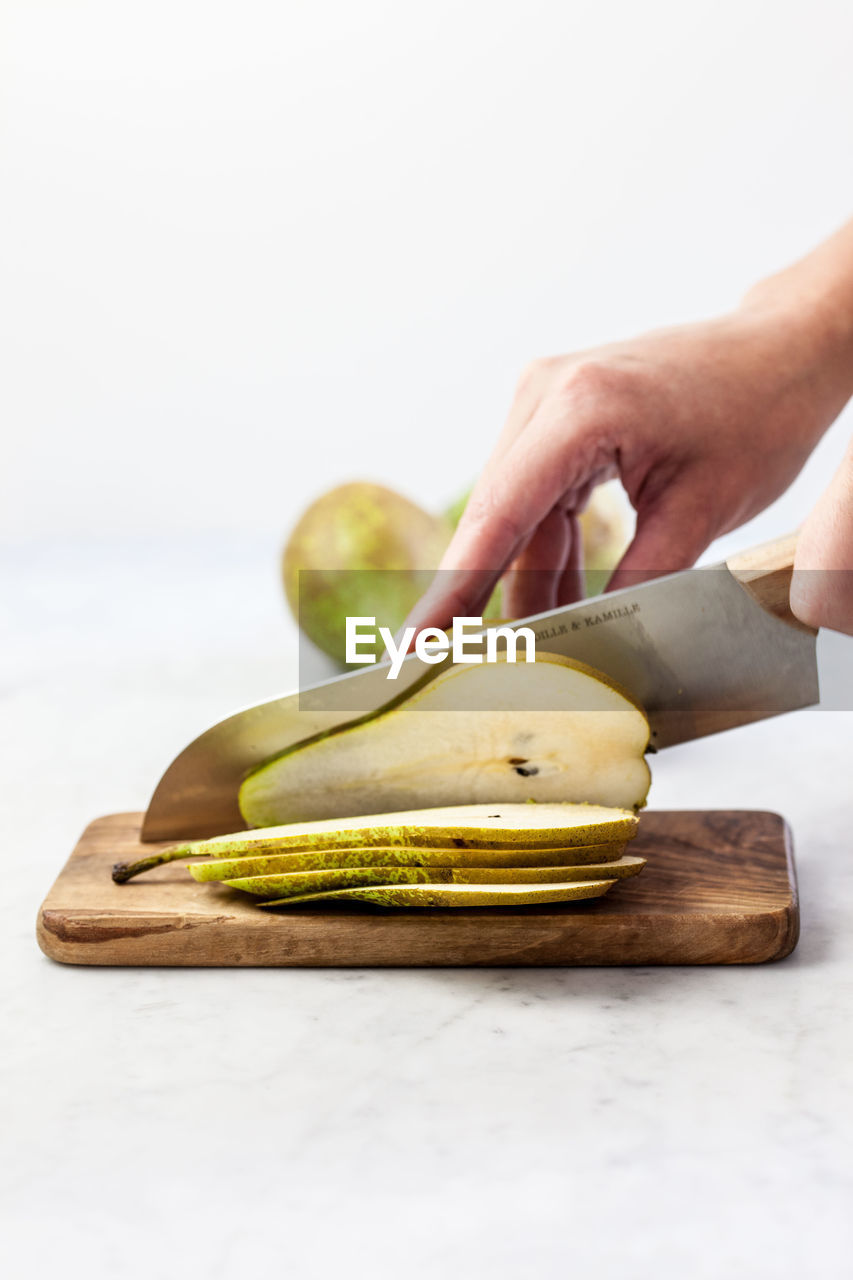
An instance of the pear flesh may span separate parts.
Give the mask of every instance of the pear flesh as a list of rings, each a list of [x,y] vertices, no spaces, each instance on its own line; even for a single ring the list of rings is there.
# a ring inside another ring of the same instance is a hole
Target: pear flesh
[[[644,754],[650,737],[647,716],[626,694],[590,668],[562,656],[539,653],[534,664],[499,662],[451,667],[402,704],[328,736],[291,749],[249,774],[240,791],[240,809],[249,826],[262,826],[425,805],[440,806],[482,802],[584,802],[629,810],[644,805],[651,778]]]
[[[242,853],[300,851],[382,846],[484,848],[546,847],[563,848],[628,840],[635,836],[639,819],[628,809],[580,803],[533,804],[523,803],[489,803],[438,806],[280,825],[214,837],[178,847],[185,854],[220,856]]]
[[[297,852],[273,853],[231,858],[225,857],[188,866],[193,878],[200,882],[218,881],[248,876],[377,866],[483,868],[519,868],[523,867],[596,865],[621,861],[626,845],[622,842],[565,848],[496,849],[422,848],[383,846],[368,848],[319,850],[314,852]]]
[[[583,804],[489,804],[453,806],[364,815],[360,817],[314,821],[235,833],[167,847],[131,863],[116,863],[112,878],[119,884],[155,867],[182,858],[199,856],[227,858],[335,851],[350,853],[375,848],[511,851],[549,849],[559,851],[597,845],[596,851],[584,856],[604,861],[619,854],[624,844],[636,835],[638,820],[633,811]],[[598,853],[602,846],[615,846],[608,855]]]
[[[629,856],[613,862],[572,866],[456,868],[452,867],[420,867],[380,866],[254,875],[223,879],[226,886],[263,898],[280,899],[333,889],[374,885],[410,884],[495,885],[555,883],[570,883],[608,879],[622,879],[639,873],[645,865],[645,859]]]
[[[365,902],[386,907],[440,908],[499,907],[556,903],[602,896],[617,882],[613,879],[541,885],[494,885],[490,886],[468,885],[391,885],[342,889],[258,903],[262,907],[294,906],[311,903],[337,901]]]

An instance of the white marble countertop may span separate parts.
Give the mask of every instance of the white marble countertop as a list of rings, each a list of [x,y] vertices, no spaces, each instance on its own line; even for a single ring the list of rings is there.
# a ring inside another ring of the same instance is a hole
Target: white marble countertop
[[[97,814],[143,807],[160,771],[183,742],[228,710],[293,685],[293,640],[274,585],[274,549],[224,541],[157,543],[150,539],[113,546],[49,543],[4,548],[10,615],[3,625],[2,738],[6,928],[2,932],[3,1093],[0,1213],[11,1276],[228,1278],[277,1272],[308,1280],[344,1271],[353,1276],[628,1277],[840,1277],[849,1273],[853,1184],[853,712],[805,712],[664,752],[655,760],[654,807],[753,807],[780,810],[793,826],[802,896],[802,941],[789,961],[756,968],[368,971],[86,969],[60,966],[42,957],[33,938],[37,907],[83,826]]]

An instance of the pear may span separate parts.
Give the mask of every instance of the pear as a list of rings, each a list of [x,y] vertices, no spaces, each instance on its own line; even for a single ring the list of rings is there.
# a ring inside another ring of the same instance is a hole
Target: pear
[[[223,881],[226,887],[240,890],[260,898],[275,899],[300,896],[342,888],[368,886],[384,886],[396,884],[433,883],[430,871],[423,867],[362,867],[300,872],[281,875],[249,876]]]
[[[588,596],[600,594],[604,591],[607,581],[624,553],[630,540],[627,499],[618,481],[611,481],[594,489],[587,505],[579,518],[583,542],[583,561],[585,570],[586,592]]]
[[[310,903],[336,901],[365,902],[386,907],[442,908],[497,907],[544,904],[599,897],[606,893],[617,881],[605,880],[539,885],[493,885],[489,886],[467,885],[438,886],[432,885],[397,885],[342,889],[258,903],[262,907],[292,906]]]
[[[649,739],[649,723],[642,709],[618,686],[589,667],[562,656],[538,652],[534,663],[509,663],[503,654],[495,662],[451,666],[403,702],[328,735],[296,746],[251,772],[240,787],[240,812],[251,827],[419,806],[440,806],[489,802],[584,802],[627,810],[644,805],[651,778],[644,756]]]
[[[392,866],[442,868],[517,868],[551,866],[577,866],[624,863],[624,842],[567,848],[494,849],[420,848],[385,846],[267,854],[231,858],[225,857],[188,866],[193,878],[200,882],[221,881],[242,877],[349,868],[385,867]]]
[[[180,847],[174,856],[189,852],[210,855],[293,850],[341,849],[384,845],[420,848],[444,848],[452,845],[461,849],[566,848],[631,840],[637,831],[637,814],[627,809],[585,803],[490,803],[437,806],[285,824],[201,840]]]
[[[626,857],[617,861],[583,866],[502,867],[466,868],[447,867],[381,866],[342,868],[326,870],[240,876],[222,880],[227,886],[264,898],[276,899],[333,889],[373,885],[414,884],[508,885],[514,884],[561,883],[623,878],[639,873],[645,865],[645,858]]]
[[[482,804],[372,814],[259,829],[173,845],[131,863],[116,863],[112,878],[119,884],[146,870],[188,856],[231,857],[294,852],[390,847],[526,850],[532,848],[568,849],[580,846],[624,843],[636,834],[638,820],[632,811],[585,804]]]
[[[345,661],[345,620],[347,616],[375,616],[378,626],[389,626],[394,635],[427,586],[449,540],[451,526],[392,490],[376,484],[359,482],[343,485],[323,495],[303,513],[290,536],[283,554],[282,571],[286,595],[294,616],[304,633],[324,652],[343,665]],[[381,657],[381,644],[377,641],[375,657]],[[365,643],[360,650],[367,654],[371,647]]]
[[[586,574],[586,595],[596,595],[603,591],[609,577],[621,558],[630,540],[627,499],[618,481],[611,481],[594,488],[586,507],[579,517],[583,543],[583,561]],[[455,530],[470,496],[470,488],[446,508],[444,518]]]

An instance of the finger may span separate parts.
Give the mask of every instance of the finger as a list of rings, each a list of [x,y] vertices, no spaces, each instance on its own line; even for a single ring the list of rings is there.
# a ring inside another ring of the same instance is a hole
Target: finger
[[[573,418],[572,405],[562,398],[542,402],[526,430],[501,460],[488,485],[472,497],[439,567],[444,569],[487,567],[503,571],[520,552],[523,544],[555,505],[567,506],[566,496],[584,493],[592,476],[606,471],[604,453],[613,451],[599,442],[597,424],[584,417]]]
[[[709,515],[709,506],[704,496],[692,487],[676,483],[654,505],[639,511],[635,536],[618,565],[607,586],[609,592],[691,567],[717,534]]]
[[[455,617],[482,617],[495,586],[500,576],[499,572],[476,570],[447,570],[439,569],[427,590],[410,612],[400,630],[400,635],[407,627],[414,627],[416,632],[425,627],[448,628]],[[415,635],[407,647],[414,648]]]
[[[571,533],[568,514],[560,507],[554,507],[533,533],[524,549],[514,561],[503,582],[503,596],[504,612],[508,618],[521,618],[552,609],[556,606],[558,589],[564,568],[568,560],[571,546]]]
[[[530,363],[519,378],[511,407],[491,454],[466,500],[466,505],[473,499],[479,499],[488,488],[492,477],[503,459],[532,418],[543,397],[547,384],[547,370],[553,362],[548,360],[537,360]]]
[[[513,397],[513,403],[484,472],[505,455],[515,442],[520,433],[530,421],[546,393],[550,369],[553,362],[549,360],[536,360],[530,362],[519,377]]]
[[[540,404],[530,422],[499,462],[489,480],[477,486],[440,564],[436,579],[427,596],[428,608],[416,607],[407,624],[445,626],[453,615],[452,607],[461,608],[461,617],[475,613],[473,605],[485,600],[510,563],[518,556],[541,521],[559,502],[565,507],[564,495],[584,495],[593,479],[605,478],[614,470],[613,447],[606,442],[613,433],[607,420],[578,410],[577,402],[569,396],[549,398]]]
[[[584,564],[583,539],[579,517],[574,513],[567,513],[567,518],[569,533],[569,552],[558,584],[555,607],[559,607],[577,602],[585,597],[586,591]]]
[[[827,488],[804,523],[798,535],[790,597],[792,612],[806,625],[825,628],[853,635],[853,441],[844,460]]]
[[[488,504],[491,484],[505,457],[533,416],[541,400],[547,361],[531,363],[520,378],[512,406],[494,450],[472,491],[455,532],[428,590],[407,617],[402,627],[448,626],[454,616],[481,616],[474,609],[484,610],[503,572],[503,564],[491,570],[476,568],[460,570],[454,549],[459,527],[467,525],[471,519],[469,508],[476,509]],[[522,550],[526,539],[522,536],[517,539],[516,551]]]
[[[549,359],[533,360],[526,366],[517,383],[512,406],[493,450],[471,493],[471,497],[488,484],[506,455],[532,420],[547,392],[554,361]]]

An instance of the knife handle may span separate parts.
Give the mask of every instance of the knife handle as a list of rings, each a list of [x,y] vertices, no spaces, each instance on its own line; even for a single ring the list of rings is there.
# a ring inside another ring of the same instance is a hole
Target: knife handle
[[[801,622],[792,612],[790,606],[790,591],[798,533],[794,532],[784,537],[729,557],[726,562],[727,568],[743,587],[761,607],[786,623],[811,634],[817,634],[816,630]]]

